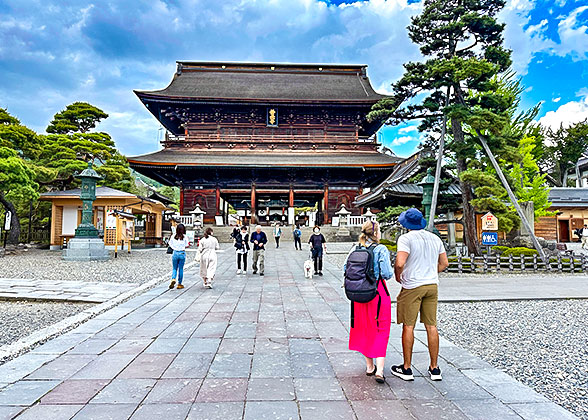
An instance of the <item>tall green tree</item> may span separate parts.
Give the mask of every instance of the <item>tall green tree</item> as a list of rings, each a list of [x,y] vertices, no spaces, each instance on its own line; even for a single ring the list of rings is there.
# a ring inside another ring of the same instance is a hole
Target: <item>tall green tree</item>
[[[10,211],[12,215],[10,230],[7,240],[9,244],[18,244],[21,229],[17,207],[19,202],[29,201],[38,197],[37,189],[38,185],[35,181],[36,176],[31,159],[37,158],[40,147],[40,140],[34,132],[21,124],[17,118],[12,116],[4,109],[0,107],[0,202],[6,211]]]
[[[470,253],[480,254],[476,235],[474,207],[471,203],[474,198],[473,187],[466,177],[462,176],[471,162],[479,159],[479,149],[476,139],[477,132],[497,134],[508,121],[507,111],[510,101],[500,92],[496,76],[508,69],[511,63],[510,52],[502,46],[504,25],[497,22],[496,15],[504,6],[505,0],[424,0],[423,13],[413,18],[408,30],[410,39],[420,46],[420,51],[427,59],[423,62],[410,62],[405,64],[405,74],[393,86],[394,94],[375,105],[369,116],[370,120],[381,119],[394,124],[413,119],[421,119],[420,131],[438,131],[445,115],[449,119],[450,135],[449,149],[453,152],[460,185],[462,191],[461,204],[463,209],[464,241]],[[503,138],[491,138],[491,147],[501,154],[506,145]]]
[[[557,186],[567,186],[567,173],[575,168],[577,161],[584,155],[588,153],[588,119],[565,128],[562,126],[556,130],[549,128],[544,129],[542,133],[544,145],[544,150],[539,162],[540,167],[554,179]],[[575,186],[574,182],[571,186]]]
[[[94,128],[102,120],[108,117],[106,113],[100,109],[86,102],[74,102],[66,107],[66,109],[56,114],[46,130],[48,133],[59,134],[85,133]]]

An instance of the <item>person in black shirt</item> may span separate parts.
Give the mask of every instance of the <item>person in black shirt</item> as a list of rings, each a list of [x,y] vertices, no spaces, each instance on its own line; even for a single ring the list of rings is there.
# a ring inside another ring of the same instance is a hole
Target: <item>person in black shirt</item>
[[[247,232],[247,227],[242,225],[240,232],[235,235],[235,241],[234,245],[236,249],[237,261],[237,274],[246,274],[247,268],[247,260],[248,252],[250,248],[249,243],[249,235]],[[243,266],[243,270],[241,272],[241,261]]]
[[[309,241],[313,262],[314,260],[314,274],[321,276],[323,275],[322,271],[323,259],[323,251],[327,252],[326,251],[326,240],[323,234],[320,233],[320,227],[315,226],[313,230],[314,233],[310,236]]]
[[[254,244],[253,247],[253,262],[252,266],[253,270],[253,274],[256,274],[258,269],[258,262],[259,264],[260,277],[264,275],[264,259],[265,245],[267,242],[267,237],[265,233],[261,231],[261,226],[257,224],[255,231],[250,235],[251,237],[250,242]]]

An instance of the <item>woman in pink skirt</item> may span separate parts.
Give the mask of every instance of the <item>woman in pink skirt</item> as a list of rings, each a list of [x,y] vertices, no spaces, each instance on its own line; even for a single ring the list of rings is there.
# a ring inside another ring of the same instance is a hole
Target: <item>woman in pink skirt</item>
[[[391,323],[391,299],[385,281],[393,277],[393,271],[389,251],[384,245],[380,245],[381,234],[378,222],[367,221],[363,224],[359,242],[362,247],[372,247],[373,252],[374,276],[378,281],[378,288],[376,298],[366,303],[353,302],[353,321],[350,330],[349,349],[357,351],[364,355],[366,362],[366,376],[374,376],[377,383],[385,383],[385,378],[383,373],[387,346],[389,339]]]

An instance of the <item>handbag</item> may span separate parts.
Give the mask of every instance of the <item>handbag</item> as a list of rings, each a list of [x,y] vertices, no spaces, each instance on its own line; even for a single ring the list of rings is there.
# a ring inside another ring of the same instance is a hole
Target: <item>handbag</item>
[[[173,250],[171,246],[168,246],[166,252],[168,254],[173,254]]]

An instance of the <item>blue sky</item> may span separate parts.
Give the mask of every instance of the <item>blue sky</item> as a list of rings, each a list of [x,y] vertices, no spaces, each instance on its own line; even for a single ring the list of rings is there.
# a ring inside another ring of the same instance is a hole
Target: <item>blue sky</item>
[[[369,64],[368,72],[375,89],[382,93],[389,91],[390,85],[401,76],[403,62],[420,59],[417,47],[410,42],[405,29],[411,17],[421,11],[420,3],[410,0],[337,1],[331,0],[164,0],[106,1],[0,0],[0,107],[5,107],[25,124],[42,133],[53,115],[73,101],[88,101],[105,110],[111,116],[98,127],[110,133],[123,153],[130,155],[146,153],[158,149],[158,124],[133,94],[132,89],[158,89],[167,86],[173,74],[176,60],[205,60],[301,62],[341,62]],[[582,0],[509,0],[499,18],[506,23],[505,44],[513,50],[514,67],[526,87],[521,106],[528,107],[542,101],[540,123],[555,127],[588,118],[588,7]],[[418,147],[420,135],[412,125],[384,129],[380,138],[400,156],[407,156]]]

